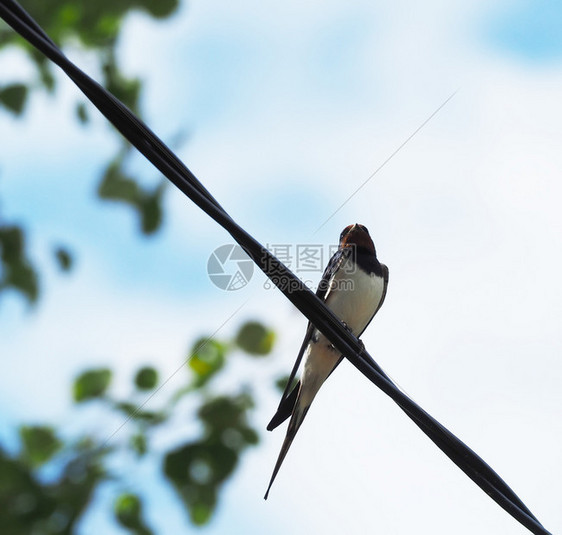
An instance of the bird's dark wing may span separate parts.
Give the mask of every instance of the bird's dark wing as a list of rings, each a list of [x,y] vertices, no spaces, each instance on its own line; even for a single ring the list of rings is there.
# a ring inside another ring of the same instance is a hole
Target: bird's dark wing
[[[383,264],[380,264],[382,271],[383,279],[384,283],[382,295],[380,301],[371,318],[367,323],[362,331],[356,335],[358,339],[366,329],[376,314],[382,306],[384,302],[386,296],[389,279],[389,271],[387,266]]]
[[[352,248],[347,248],[345,249],[338,249],[334,255],[331,258],[324,272],[316,292],[317,297],[325,301],[329,289],[331,280],[342,264],[352,253]]]
[[[311,340],[314,328],[309,322],[306,333],[289,378],[276,412],[272,419],[267,426],[267,430],[270,431],[274,429],[288,418],[292,414],[298,395],[300,388],[300,381],[298,382],[290,393],[289,392],[301,362],[305,350]]]
[[[315,327],[309,322],[306,333],[280,402],[277,411],[267,426],[267,430],[271,431],[291,416],[297,399],[300,386],[300,380],[290,392],[290,389],[302,360],[304,353],[312,338]],[[331,258],[324,272],[315,295],[324,301],[330,288],[330,283],[333,276],[340,267],[341,263],[351,254],[351,249],[339,249]]]

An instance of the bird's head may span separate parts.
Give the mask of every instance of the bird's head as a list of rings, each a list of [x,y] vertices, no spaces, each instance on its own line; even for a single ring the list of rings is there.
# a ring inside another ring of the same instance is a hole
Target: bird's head
[[[371,254],[375,254],[375,247],[368,230],[365,226],[356,223],[356,224],[347,226],[340,234],[340,248],[349,247],[354,247],[359,250],[360,249],[365,250]]]

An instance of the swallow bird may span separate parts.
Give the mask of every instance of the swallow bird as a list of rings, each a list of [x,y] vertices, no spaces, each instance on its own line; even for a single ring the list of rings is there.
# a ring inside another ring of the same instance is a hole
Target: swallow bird
[[[366,227],[360,224],[348,225],[342,232],[338,249],[330,260],[319,285],[316,294],[357,338],[361,335],[384,302],[389,278],[388,268],[377,260],[374,244]],[[341,361],[343,357],[322,333],[309,322],[307,330],[288,383],[276,413],[268,425],[267,430],[271,431],[291,416],[287,432],[264,499],[267,499],[271,487],[295,436],[303,421],[314,398],[321,386]],[[300,380],[289,393],[295,374],[304,355],[303,373]]]

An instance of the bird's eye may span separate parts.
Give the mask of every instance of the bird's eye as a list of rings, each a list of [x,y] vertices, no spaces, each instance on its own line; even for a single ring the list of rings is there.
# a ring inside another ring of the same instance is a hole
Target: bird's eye
[[[362,230],[368,234],[369,234],[369,233],[368,229],[364,226],[363,225],[359,225],[359,226],[361,229]]]

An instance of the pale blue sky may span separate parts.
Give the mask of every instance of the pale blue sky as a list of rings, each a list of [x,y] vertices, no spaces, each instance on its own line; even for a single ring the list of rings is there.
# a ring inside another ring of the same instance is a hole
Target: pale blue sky
[[[540,0],[536,1],[520,0],[507,6],[502,5],[484,28],[491,45],[496,47],[506,54],[516,56],[515,60],[546,66],[553,66],[562,62],[562,35],[560,31],[560,25],[562,21],[562,3],[551,0]]]
[[[562,531],[558,488],[562,472],[561,389],[562,251],[561,246],[562,40],[562,8],[556,2],[379,2],[335,0],[276,4],[192,0],[174,19],[157,25],[140,14],[128,20],[119,52],[123,65],[146,82],[143,103],[149,125],[166,141],[186,135],[177,152],[225,208],[263,243],[333,243],[345,225],[357,221],[368,226],[391,277],[387,301],[363,339],[378,361],[413,397],[492,464],[552,532]],[[118,370],[120,390],[139,362],[158,360],[165,375],[176,369],[191,339],[213,329],[250,297],[249,302],[224,332],[228,334],[245,318],[261,317],[279,331],[279,347],[270,366],[250,361],[233,366],[231,384],[250,379],[263,399],[253,420],[263,429],[277,401],[263,384],[273,372],[290,369],[306,323],[276,292],[260,290],[261,275],[239,293],[224,293],[209,283],[205,271],[209,253],[230,238],[178,192],[168,190],[163,232],[148,240],[139,239],[134,216],[122,207],[92,202],[100,164],[113,152],[114,139],[92,109],[93,125],[83,130],[69,114],[79,95],[61,74],[58,97],[37,96],[23,123],[0,115],[2,215],[28,225],[34,257],[44,261],[58,238],[75,248],[78,265],[69,279],[46,267],[43,301],[31,314],[16,299],[5,299],[0,310],[0,353],[12,357],[0,380],[1,437],[16,420],[60,420],[69,414],[67,387],[73,375],[87,366],[109,364]],[[393,405],[350,366],[344,364],[323,388],[265,504],[261,498],[282,440],[281,433],[265,434],[263,445],[246,455],[236,478],[226,487],[216,519],[202,533],[284,533],[526,533],[457,470]],[[314,230],[457,88],[460,92],[317,234]],[[166,494],[148,517],[165,532],[182,533],[182,519]],[[122,533],[95,510],[84,522],[83,533]],[[20,56],[0,57],[0,81],[25,70]],[[147,183],[157,178],[151,167],[138,157],[131,164]],[[74,50],[77,63],[88,60]]]

